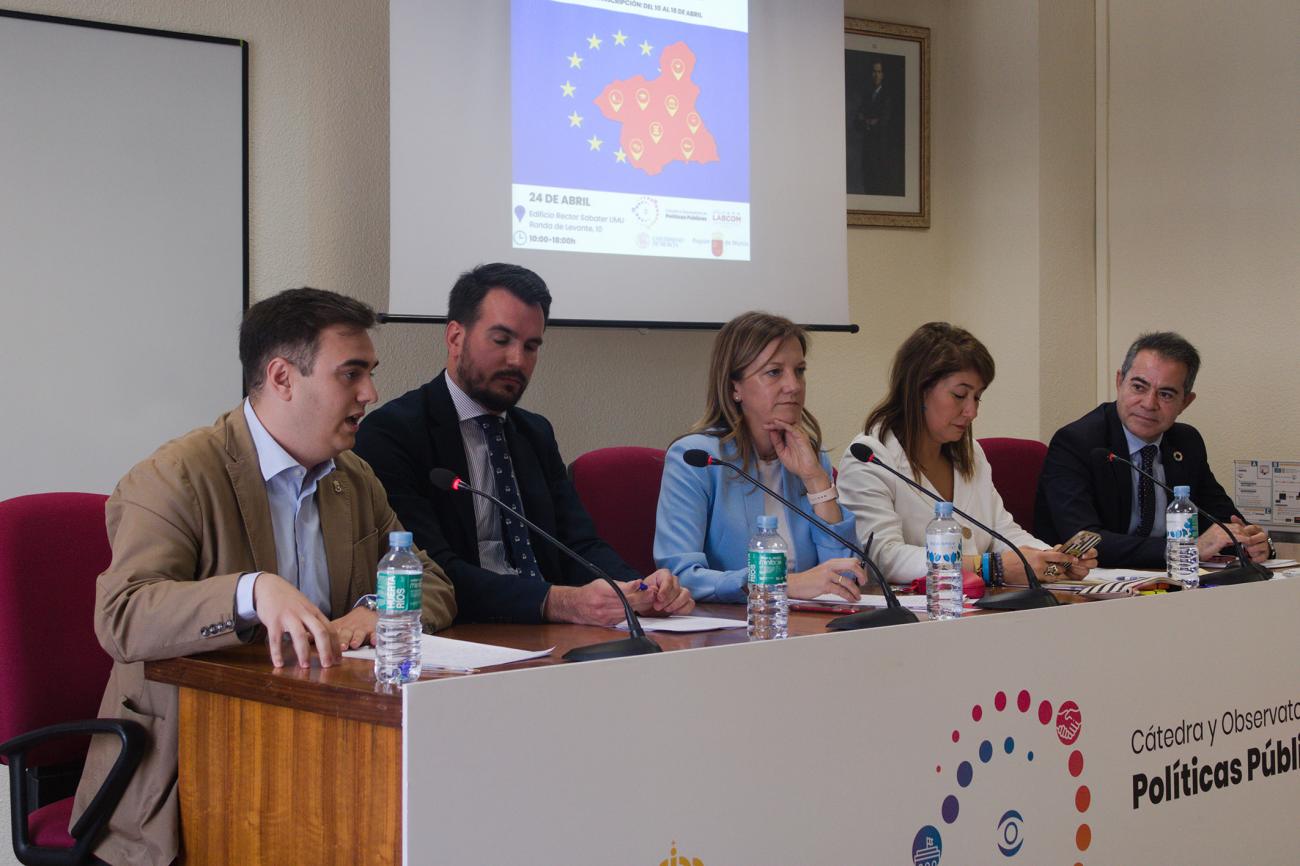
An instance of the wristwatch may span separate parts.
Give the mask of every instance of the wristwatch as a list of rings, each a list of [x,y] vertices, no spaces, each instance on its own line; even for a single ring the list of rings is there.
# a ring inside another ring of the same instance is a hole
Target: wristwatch
[[[371,611],[377,611],[378,607],[378,596],[375,594],[368,594],[361,597],[354,603],[353,608],[364,607]]]

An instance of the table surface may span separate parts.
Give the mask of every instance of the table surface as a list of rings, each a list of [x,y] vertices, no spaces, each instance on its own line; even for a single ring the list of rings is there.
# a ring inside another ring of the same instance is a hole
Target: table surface
[[[147,662],[146,677],[151,680],[386,726],[400,727],[402,710],[400,687],[376,684],[372,661],[349,658],[330,668],[322,668],[315,653],[308,668],[297,667],[291,645],[285,644],[285,666],[277,669],[271,664],[265,643],[257,642],[223,650],[186,657]],[[518,624],[478,623],[457,625],[438,633],[443,637],[528,650],[556,649],[546,657],[491,668],[471,674],[425,670],[420,677],[421,681],[564,664],[563,655],[572,648],[616,639],[622,632],[603,627],[553,623],[526,625]],[[666,651],[744,643],[747,639],[744,628],[688,633],[654,632],[650,636]],[[826,623],[840,614],[791,610],[788,633],[793,637],[826,633]],[[745,618],[745,607],[733,604],[698,604],[696,614],[735,619]],[[1063,604],[1081,602],[1083,597],[1066,593],[1056,594]],[[988,615],[986,611],[968,611],[966,616]]]

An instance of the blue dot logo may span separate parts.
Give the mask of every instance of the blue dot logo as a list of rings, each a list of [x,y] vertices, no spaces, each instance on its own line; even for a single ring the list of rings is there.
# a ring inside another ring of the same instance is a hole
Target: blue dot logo
[[[1015,856],[1021,849],[1023,842],[1021,826],[1023,818],[1016,810],[1007,810],[998,822],[998,849],[1003,856],[1009,858]]]
[[[939,866],[942,850],[942,841],[939,831],[931,825],[926,825],[919,830],[914,839],[912,850],[912,858],[913,866]]]

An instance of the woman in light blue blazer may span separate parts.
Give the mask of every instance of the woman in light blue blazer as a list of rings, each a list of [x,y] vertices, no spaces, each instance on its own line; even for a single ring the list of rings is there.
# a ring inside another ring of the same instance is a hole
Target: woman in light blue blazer
[[[713,345],[705,416],[668,449],[658,504],[654,553],[656,564],[673,572],[698,602],[742,602],[746,601],[748,540],[756,530],[756,517],[765,513],[775,515],[789,549],[787,593],[792,598],[813,598],[828,593],[856,601],[866,580],[861,567],[845,547],[724,466],[698,468],[687,465],[682,456],[693,448],[737,464],[845,537],[852,537],[854,516],[840,509],[828,459],[820,449],[820,429],[814,417],[804,408],[807,333],[788,319],[751,311],[726,323]]]

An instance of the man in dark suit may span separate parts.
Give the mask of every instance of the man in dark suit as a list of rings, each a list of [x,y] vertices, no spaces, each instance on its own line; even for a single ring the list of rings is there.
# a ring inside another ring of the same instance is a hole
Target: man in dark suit
[[[530,270],[510,264],[488,264],[463,273],[451,291],[445,335],[448,367],[432,381],[395,399],[368,416],[359,431],[355,451],[372,465],[387,491],[390,504],[421,548],[453,578],[461,620],[524,622],[558,621],[610,625],[623,621],[622,606],[611,588],[490,502],[471,493],[436,490],[427,476],[433,468],[447,468],[475,488],[494,494],[619,581],[634,610],[664,614],[688,613],[695,604],[671,572],[662,569],[642,578],[597,536],[590,518],[570,482],[550,423],[542,416],[517,408],[537,362],[552,299],[542,279]]]
[[[1104,567],[1158,568],[1164,565],[1166,492],[1125,465],[1092,456],[1099,446],[1130,460],[1170,486],[1189,485],[1195,504],[1227,524],[1256,562],[1269,558],[1271,543],[1263,531],[1245,521],[1211,471],[1203,438],[1195,428],[1175,421],[1197,396],[1192,389],[1200,362],[1198,351],[1186,340],[1171,331],[1143,334],[1132,344],[1116,377],[1117,401],[1101,405],[1058,431],[1052,438],[1039,481],[1035,509],[1035,532],[1046,542],[1056,545],[1083,528],[1101,533],[1099,564]],[[1202,560],[1230,547],[1232,539],[1215,525],[1202,526],[1197,546]]]

